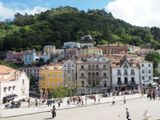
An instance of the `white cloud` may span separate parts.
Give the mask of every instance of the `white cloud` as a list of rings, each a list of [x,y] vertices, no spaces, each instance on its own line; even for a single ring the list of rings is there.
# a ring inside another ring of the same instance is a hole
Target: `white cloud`
[[[32,14],[39,13],[43,11],[45,11],[49,8],[39,7],[41,6],[36,6],[30,9],[30,8],[21,9],[17,8],[13,8],[15,9],[9,7],[5,5],[1,2],[0,3],[0,19],[1,21],[9,18],[14,18],[14,15],[17,13],[26,14],[24,13]]]
[[[160,6],[160,0],[113,0],[115,1],[111,1],[106,7],[106,10],[112,13],[114,17],[121,19],[133,25],[144,26],[156,26],[160,27],[160,15],[159,13],[160,9],[159,4]]]

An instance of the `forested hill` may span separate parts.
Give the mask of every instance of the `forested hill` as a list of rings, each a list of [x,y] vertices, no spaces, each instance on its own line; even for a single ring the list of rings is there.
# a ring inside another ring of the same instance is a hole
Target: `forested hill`
[[[111,13],[108,13],[103,10],[88,10],[87,12],[78,10],[78,9],[70,7],[61,7],[54,9],[34,15],[22,15],[18,13],[15,16],[15,20],[11,23],[1,23],[0,28],[0,51],[9,50],[20,50],[36,48],[37,49],[41,49],[44,45],[53,44],[59,47],[66,41],[79,41],[81,36],[86,35],[91,35],[98,44],[104,44],[108,42],[112,43],[118,41],[130,44],[139,46],[144,47],[150,43],[151,47],[156,48],[160,48],[160,29],[155,27],[150,28],[148,27],[141,27],[133,26],[121,20],[114,18]]]

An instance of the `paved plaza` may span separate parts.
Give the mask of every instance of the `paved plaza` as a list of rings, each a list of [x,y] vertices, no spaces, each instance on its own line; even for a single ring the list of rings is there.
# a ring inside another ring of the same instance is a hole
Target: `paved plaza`
[[[55,120],[126,120],[126,113],[125,109],[128,108],[131,120],[143,120],[143,115],[146,109],[148,111],[151,117],[150,120],[156,120],[160,119],[160,100],[152,101],[145,97],[142,98],[139,98],[127,100],[127,104],[123,104],[123,101],[117,101],[114,106],[110,103],[97,104],[89,106],[80,107],[69,109],[58,109],[57,112],[57,118],[56,116]],[[51,116],[51,112],[45,112],[36,114],[29,115],[25,115],[17,117],[5,118],[1,119],[4,120],[48,120],[52,119]],[[49,110],[50,108],[45,109],[45,108],[42,109]],[[33,109],[31,108],[27,109],[29,110]]]

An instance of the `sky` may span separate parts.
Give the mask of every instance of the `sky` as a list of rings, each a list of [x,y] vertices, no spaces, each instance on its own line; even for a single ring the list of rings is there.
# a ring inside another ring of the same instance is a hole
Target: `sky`
[[[1,21],[9,18],[14,18],[14,14],[18,12],[22,14],[28,13],[29,14],[33,14],[48,10],[48,9],[55,8],[61,6],[70,6],[78,8],[78,9],[87,11],[89,9],[105,9],[107,12],[111,12],[115,18],[121,19],[133,25],[142,26],[148,26],[150,27],[155,26],[159,27],[160,25],[160,12],[159,14],[160,9],[159,4],[160,6],[160,0],[0,0],[0,19]]]

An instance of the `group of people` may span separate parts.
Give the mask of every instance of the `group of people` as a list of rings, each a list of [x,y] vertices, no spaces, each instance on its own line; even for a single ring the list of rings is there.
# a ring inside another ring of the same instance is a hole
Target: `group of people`
[[[154,100],[159,97],[160,97],[160,89],[157,87],[150,86],[147,90],[147,97],[150,98],[151,101],[153,99]]]

